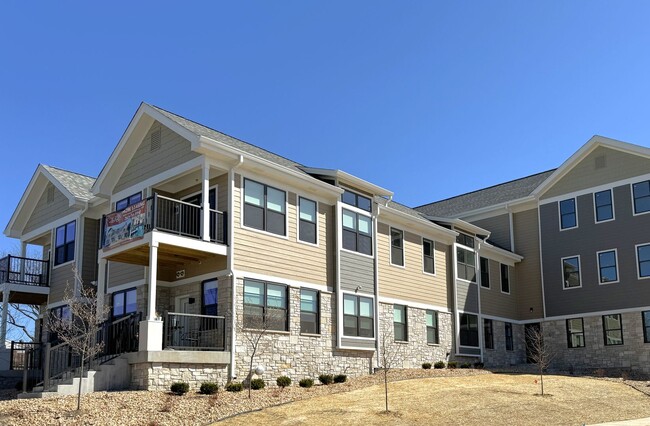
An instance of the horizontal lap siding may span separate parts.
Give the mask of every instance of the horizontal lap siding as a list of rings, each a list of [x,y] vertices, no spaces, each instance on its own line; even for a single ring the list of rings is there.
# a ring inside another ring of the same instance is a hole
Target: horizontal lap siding
[[[85,283],[90,283],[97,280],[98,249],[99,241],[99,220],[85,218],[84,225],[82,268],[82,276]]]
[[[510,250],[511,241],[510,236],[510,222],[508,213],[502,215],[496,216],[485,219],[473,221],[474,224],[485,229],[490,231],[490,235],[489,240],[493,242],[502,248]]]
[[[51,272],[50,289],[49,302],[50,304],[62,301],[65,299],[66,288],[68,288],[70,293],[74,292],[75,280],[75,276],[73,271],[74,263],[68,264],[59,267],[53,268]]]
[[[446,307],[448,299],[447,292],[447,268],[446,261],[448,246],[435,241],[434,263],[435,267],[435,276],[423,272],[422,242],[419,235],[404,231],[404,267],[393,266],[390,262],[390,226],[379,222],[378,227],[379,290],[380,296]]]
[[[287,192],[288,207],[287,212],[288,224],[287,222],[288,238],[267,234],[242,227],[242,199],[243,191],[241,187],[242,181],[237,174],[233,206],[234,210],[231,216],[234,227],[234,263],[237,270],[246,271],[306,282],[326,284],[333,287],[333,276],[327,272],[332,270],[327,254],[328,238],[333,238],[332,234],[327,234],[327,228],[332,220],[333,207],[322,203],[318,203],[318,246],[300,243],[297,240],[297,219],[296,194]]]
[[[513,267],[509,267],[510,287],[510,294],[501,293],[501,282],[500,263],[490,259],[490,289],[481,287],[481,312],[484,314],[513,319],[517,319],[517,300],[518,288],[515,282],[516,280]]]
[[[133,156],[128,166],[127,166],[114,189],[114,193],[120,191],[195,158],[200,155],[191,150],[190,142],[186,140],[171,130],[156,122],[152,126]],[[151,133],[159,129],[161,130],[161,143],[160,148],[152,152],[150,150]]]
[[[477,285],[475,284],[459,281],[456,282],[457,302],[458,304],[457,309],[460,311],[467,312],[478,313],[478,294]]]
[[[144,279],[145,266],[135,265],[117,262],[109,262],[109,272],[108,287],[113,287],[121,285]]]
[[[69,201],[67,197],[55,187],[52,183],[48,183],[45,190],[42,194],[24,228],[23,232],[27,233],[52,222],[76,211],[75,209],[69,206]],[[47,201],[47,196],[50,188],[54,188],[54,194],[53,201],[49,203]]]
[[[356,292],[358,287],[362,287],[358,290],[359,293],[374,294],[374,259],[369,257],[343,251],[340,252],[340,285],[342,290]]]
[[[519,307],[519,320],[540,318],[543,314],[542,287],[540,261],[540,254],[538,220],[538,209],[533,209],[512,214],[515,239],[515,252],[525,258],[516,265],[515,271],[517,286],[517,303]]]

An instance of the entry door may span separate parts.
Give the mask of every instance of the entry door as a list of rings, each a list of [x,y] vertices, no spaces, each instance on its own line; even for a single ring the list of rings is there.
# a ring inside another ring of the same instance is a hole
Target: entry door
[[[535,345],[533,340],[533,336],[537,335],[540,330],[540,323],[533,323],[531,324],[525,324],[525,337],[526,349],[527,363],[534,363],[534,357]]]

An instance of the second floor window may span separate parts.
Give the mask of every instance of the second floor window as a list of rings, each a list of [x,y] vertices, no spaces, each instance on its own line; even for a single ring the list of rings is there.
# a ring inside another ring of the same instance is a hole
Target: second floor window
[[[638,274],[639,278],[643,278],[650,277],[650,244],[643,245],[636,246],[637,252],[637,258]]]
[[[286,233],[286,193],[280,190],[248,179],[244,179],[244,225],[253,228],[284,236]]]
[[[113,293],[112,300],[112,304],[113,308],[112,313],[113,319],[117,319],[137,311],[137,299],[136,288],[130,289]]]
[[[115,210],[117,211],[121,211],[125,209],[127,207],[135,204],[141,201],[142,199],[142,194],[143,193],[139,192],[116,202],[115,206]]]
[[[476,282],[476,256],[474,252],[457,246],[457,278],[465,280],[472,282]]]
[[[612,199],[612,194],[611,190],[603,190],[605,191],[596,192],[594,195],[595,210],[596,222],[606,221],[614,218],[613,204]]]
[[[74,260],[75,244],[75,236],[76,222],[72,221],[57,228],[55,234],[55,260],[54,264],[57,265],[65,263]]]
[[[615,250],[610,250],[601,252],[597,254],[598,257],[599,277],[599,281],[601,284],[617,282],[618,281],[617,260],[617,255]]]
[[[345,249],[358,252],[363,254],[372,255],[372,219],[362,214],[343,209],[342,212],[342,229],[343,235],[342,247]]]
[[[559,202],[560,218],[560,228],[561,230],[573,228],[577,226],[577,217],[576,210],[575,199],[571,199],[565,200]]]
[[[581,287],[580,266],[580,261],[578,255],[573,257],[563,258],[562,260],[563,274],[564,284],[564,288],[570,288]]]
[[[391,242],[391,262],[393,265],[404,266],[404,244],[403,231],[394,228],[390,228]]]
[[[316,244],[317,240],[317,204],[313,201],[299,196],[299,240],[309,243]]]
[[[435,274],[435,260],[434,255],[435,245],[433,241],[427,239],[423,239],[423,272],[431,274]]]
[[[371,199],[367,197],[358,194],[347,190],[345,190],[341,197],[341,201],[346,204],[353,206],[365,211],[370,212],[372,211],[372,206]]]
[[[480,257],[480,264],[481,282],[481,286],[485,288],[490,288],[490,281],[489,266],[489,262],[488,258]]]
[[[633,193],[634,209],[634,213],[637,214],[645,212],[650,211],[650,181],[638,182],[640,183],[633,184]]]
[[[501,291],[504,293],[510,293],[509,269],[508,265],[502,264],[500,265],[501,273]]]
[[[266,328],[270,330],[288,331],[288,291],[287,286],[250,280],[244,280],[244,327],[252,329],[262,329]]]

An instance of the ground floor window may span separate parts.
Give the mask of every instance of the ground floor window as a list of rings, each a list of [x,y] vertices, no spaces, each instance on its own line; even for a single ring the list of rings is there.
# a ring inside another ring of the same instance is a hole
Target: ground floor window
[[[267,328],[271,330],[288,331],[288,287],[284,285],[270,283],[250,280],[244,280],[244,327],[248,328],[259,329]]]
[[[308,289],[301,289],[300,314],[301,333],[314,334],[320,334],[319,315],[319,291]]]
[[[343,320],[344,326],[343,333],[345,336],[362,337],[366,337],[370,338],[374,337],[374,318],[373,299],[368,297],[359,296],[348,294],[344,294]]]
[[[568,345],[569,348],[576,348],[585,347],[584,325],[582,318],[575,318],[566,320],[567,335]]]
[[[494,349],[493,326],[492,320],[488,319],[484,319],[483,321],[484,325],[484,347],[487,349]]]
[[[112,305],[113,307],[112,312],[113,320],[127,315],[133,313],[137,312],[137,305],[136,288],[130,289],[113,293],[112,298]]]
[[[611,315],[603,315],[603,322],[604,344],[608,346],[615,345],[622,345],[623,343],[622,322],[622,318],[620,314],[613,314]]]
[[[478,320],[477,315],[467,314],[460,314],[460,346],[466,346],[479,347]]]
[[[403,305],[394,305],[394,337],[395,341],[408,341],[407,320],[407,307]]]
[[[642,311],[642,316],[644,331],[644,342],[646,343],[650,343],[650,311],[644,311],[643,313]]]
[[[427,343],[432,344],[438,344],[439,342],[438,312],[429,310],[426,310],[426,321],[427,339]]]

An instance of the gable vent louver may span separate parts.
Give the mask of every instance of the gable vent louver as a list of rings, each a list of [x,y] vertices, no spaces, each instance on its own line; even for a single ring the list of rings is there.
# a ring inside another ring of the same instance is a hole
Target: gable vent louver
[[[602,169],[606,167],[606,157],[603,155],[602,155],[595,158],[595,169]]]
[[[150,146],[150,152],[153,152],[159,150],[161,146],[161,130],[159,129],[157,130],[156,130],[151,133]]]
[[[46,200],[47,204],[50,204],[54,202],[55,190],[54,186],[50,185],[49,185],[47,189],[47,193]]]

